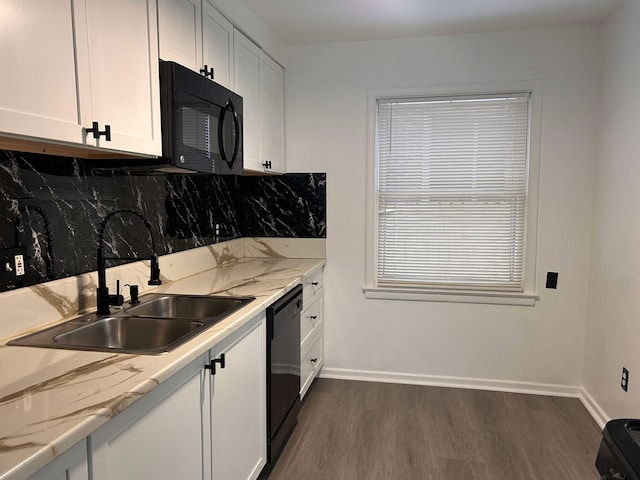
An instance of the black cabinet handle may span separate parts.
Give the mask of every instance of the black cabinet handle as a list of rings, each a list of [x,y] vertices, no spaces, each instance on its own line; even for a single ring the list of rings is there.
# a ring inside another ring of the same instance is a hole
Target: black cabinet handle
[[[318,282],[312,282],[311,284],[312,286],[316,286],[320,283]]]
[[[213,67],[209,68],[208,65],[205,64],[203,69],[202,67],[199,72],[205,76],[205,77],[209,78],[210,77],[213,81],[214,77],[214,71]]]
[[[211,360],[210,363],[205,365],[205,369],[206,369],[210,370],[211,375],[215,375],[216,373],[216,364],[219,364],[221,369],[225,369],[225,354],[221,354],[219,358]]]
[[[318,318],[317,317],[316,315],[312,315],[311,317],[310,315],[310,319],[314,320]]]
[[[267,161],[264,163],[262,163],[262,166],[266,169],[271,169],[272,167],[272,163],[271,161]]]
[[[99,139],[104,134],[106,141],[111,141],[111,134],[110,125],[105,125],[105,130],[100,132],[98,122],[92,122],[92,128],[85,128],[86,133],[92,133],[93,139]]]
[[[313,358],[309,360],[313,363],[316,363],[318,360],[318,358]]]

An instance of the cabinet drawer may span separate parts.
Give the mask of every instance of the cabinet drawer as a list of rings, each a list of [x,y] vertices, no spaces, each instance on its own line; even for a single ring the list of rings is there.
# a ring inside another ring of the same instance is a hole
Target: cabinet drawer
[[[322,268],[314,273],[307,277],[303,278],[303,302],[306,304],[309,299],[317,292],[321,290],[323,286],[323,273]]]
[[[323,337],[320,333],[320,335],[312,337],[313,343],[308,352],[302,359],[301,364],[301,376],[300,397],[303,398],[312,382],[317,375],[323,363]]]
[[[315,296],[312,301],[311,305],[307,306],[301,313],[301,351],[305,351],[304,345],[312,335],[314,331],[320,324],[323,318],[323,296],[320,294]]]

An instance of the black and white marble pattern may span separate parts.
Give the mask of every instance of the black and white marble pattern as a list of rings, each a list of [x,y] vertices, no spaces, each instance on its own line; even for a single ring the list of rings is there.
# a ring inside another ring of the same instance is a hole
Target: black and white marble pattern
[[[325,213],[326,197],[326,174],[309,173],[305,174],[288,174],[279,176],[259,177],[243,177],[243,236],[254,237],[326,238],[326,217]]]
[[[79,274],[95,270],[99,228],[102,221],[110,212],[123,209],[137,211],[150,223],[157,253],[162,255],[247,236],[326,238],[326,174],[289,174],[271,177],[220,176],[204,174],[182,175],[127,169],[123,161],[85,160],[0,150],[0,250],[17,246],[26,247],[28,260],[27,273],[19,283],[0,280],[0,291]],[[124,213],[113,217],[105,227],[104,242],[107,256],[122,257],[148,257],[150,253],[149,234],[142,221],[134,215]]]

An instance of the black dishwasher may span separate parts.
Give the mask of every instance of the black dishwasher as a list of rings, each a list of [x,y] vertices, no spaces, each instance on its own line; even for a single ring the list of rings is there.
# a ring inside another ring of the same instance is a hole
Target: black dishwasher
[[[301,406],[299,395],[300,381],[300,314],[303,304],[303,285],[298,285],[267,309],[267,463],[261,473],[260,478],[267,478],[284,447],[289,436],[297,423],[297,415]]]

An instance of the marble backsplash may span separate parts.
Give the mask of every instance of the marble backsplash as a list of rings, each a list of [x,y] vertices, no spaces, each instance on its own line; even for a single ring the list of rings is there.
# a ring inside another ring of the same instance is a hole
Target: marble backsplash
[[[0,276],[0,291],[80,274],[96,270],[96,251],[98,244],[98,232],[103,219],[115,210],[131,210],[139,213],[149,222],[157,253],[163,255],[244,237],[326,238],[326,174],[289,174],[277,176],[222,176],[202,174],[184,175],[129,169],[128,165],[141,160],[120,161],[98,160],[92,161],[0,150],[0,261],[6,248],[25,247],[28,262],[26,274],[17,282],[10,276]],[[112,217],[104,229],[105,255],[116,257],[148,257],[150,253],[149,233],[143,222],[133,214],[125,212]]]

